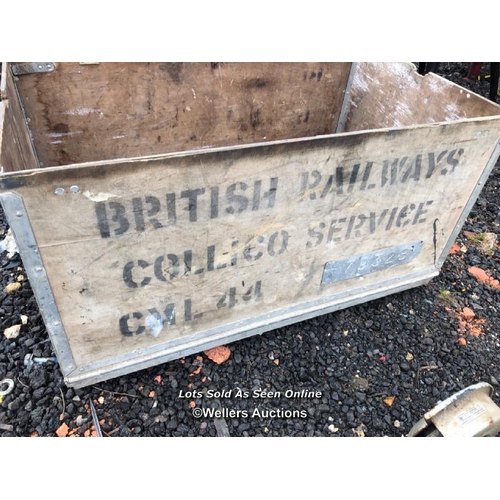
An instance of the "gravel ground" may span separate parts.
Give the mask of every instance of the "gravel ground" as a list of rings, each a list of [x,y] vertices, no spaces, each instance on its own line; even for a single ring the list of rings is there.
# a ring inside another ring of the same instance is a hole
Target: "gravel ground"
[[[0,379],[11,378],[15,389],[0,402],[0,436],[95,436],[89,401],[93,401],[104,436],[405,436],[426,411],[458,390],[480,381],[488,382],[495,387],[494,401],[500,405],[499,381],[500,377],[500,292],[490,284],[483,284],[467,271],[472,266],[488,271],[492,277],[500,278],[500,247],[486,248],[484,233],[500,234],[500,164],[498,162],[457,240],[456,252],[447,259],[439,276],[424,286],[228,345],[231,357],[219,366],[202,353],[82,389],[76,390],[66,387],[56,362],[34,363],[30,370],[23,364],[26,354],[50,358],[54,355],[20,258],[17,254],[9,258],[6,251],[0,255]],[[441,63],[438,73],[484,96],[488,95],[489,83],[463,81],[469,63]],[[192,405],[196,408],[225,408],[228,413],[222,418],[192,416]],[[1,332],[24,321],[20,333],[15,339],[7,339]],[[20,284],[19,290],[7,295],[4,287],[15,282]],[[6,234],[8,228],[1,213],[0,233]],[[244,397],[246,392],[257,391],[262,397]],[[306,393],[285,398],[287,390]],[[268,394],[281,392],[281,399]],[[261,415],[251,417],[256,407]]]

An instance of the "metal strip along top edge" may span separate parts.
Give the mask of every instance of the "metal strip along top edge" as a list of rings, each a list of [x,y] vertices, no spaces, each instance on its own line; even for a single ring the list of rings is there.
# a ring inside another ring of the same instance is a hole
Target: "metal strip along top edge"
[[[15,193],[8,192],[0,194],[0,202],[4,210],[6,217],[15,239],[27,274],[47,330],[55,350],[58,362],[65,376],[76,368],[69,344],[54,298],[32,229],[23,200]]]
[[[448,254],[453,243],[456,239],[463,225],[475,203],[497,161],[500,156],[500,142],[498,142],[492,153],[490,158],[467,202],[444,248],[436,263],[436,269],[440,269],[448,255]]]

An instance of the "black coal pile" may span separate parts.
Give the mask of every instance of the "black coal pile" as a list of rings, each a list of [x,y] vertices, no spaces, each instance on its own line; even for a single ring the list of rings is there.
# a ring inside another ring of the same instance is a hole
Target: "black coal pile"
[[[11,392],[3,396],[0,405],[0,436],[95,436],[99,427],[105,436],[405,436],[424,413],[459,390],[481,381],[495,386],[494,401],[500,405],[500,283],[500,246],[495,242],[500,230],[500,166],[498,162],[484,188],[439,275],[427,285],[228,345],[229,359],[218,364],[202,353],[75,391],[65,385],[19,255],[4,247],[0,259],[0,380],[10,379],[13,383]],[[463,79],[469,63],[441,63],[438,74],[487,97],[490,85],[487,80],[471,82]],[[5,246],[9,238],[7,225],[2,214],[0,229]],[[93,422],[92,405],[99,424]],[[0,389],[7,393],[10,387],[4,384]],[[482,73],[490,71],[486,63]]]

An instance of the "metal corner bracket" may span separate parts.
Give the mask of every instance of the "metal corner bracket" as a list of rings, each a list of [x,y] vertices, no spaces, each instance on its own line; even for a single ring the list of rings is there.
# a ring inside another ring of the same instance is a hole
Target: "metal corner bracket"
[[[14,76],[18,76],[35,73],[41,73],[52,72],[55,68],[55,64],[51,62],[33,62],[31,63],[12,64],[11,69]]]

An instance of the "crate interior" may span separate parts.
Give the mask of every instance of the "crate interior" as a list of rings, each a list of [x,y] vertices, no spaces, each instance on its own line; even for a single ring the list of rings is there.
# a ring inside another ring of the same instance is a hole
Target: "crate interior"
[[[53,72],[21,75],[15,83],[27,118],[38,161],[43,167],[65,165],[85,162],[144,156],[211,147],[236,145],[275,140],[328,134],[335,131],[351,66],[350,63],[56,63]]]
[[[3,63],[0,111],[3,123],[1,163],[5,171],[11,171],[153,155],[215,147],[239,145],[347,132],[397,127],[498,115],[500,107],[433,74],[421,77],[409,63],[361,63],[354,66],[347,62],[317,63],[54,63],[55,71],[12,76],[10,64]]]
[[[481,118],[500,115],[500,106],[459,86],[452,82],[432,73],[421,77],[412,63],[358,63],[352,79],[344,122],[343,132],[349,132],[387,128],[396,128],[444,122],[454,122],[459,120]]]

